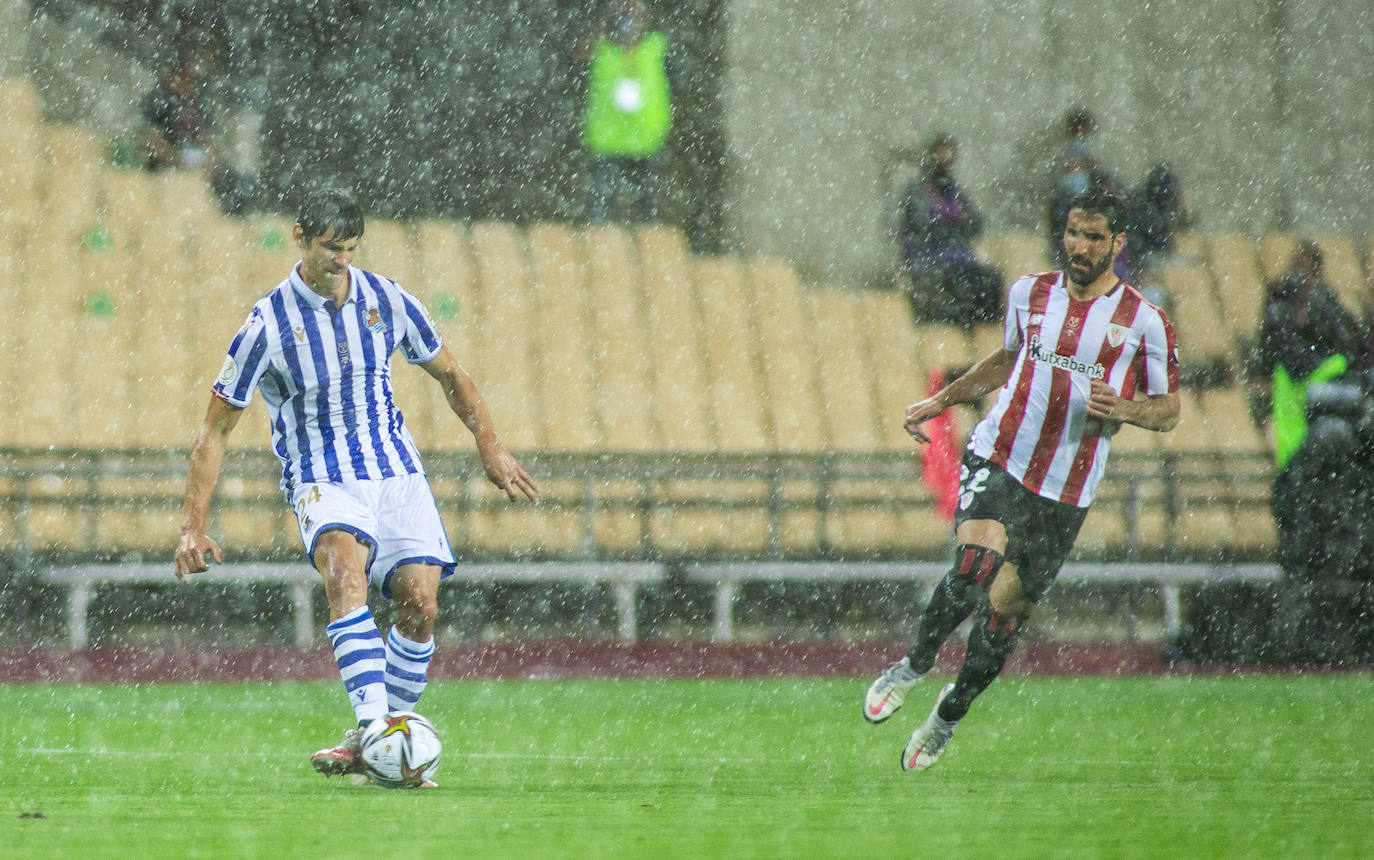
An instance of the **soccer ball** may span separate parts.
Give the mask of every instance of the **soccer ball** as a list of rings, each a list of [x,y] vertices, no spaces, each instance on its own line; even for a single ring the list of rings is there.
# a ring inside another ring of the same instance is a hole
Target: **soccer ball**
[[[360,755],[366,769],[365,773],[376,784],[389,788],[415,788],[432,778],[439,765],[441,753],[441,742],[433,725],[420,714],[408,711],[395,711],[371,722],[364,731]]]

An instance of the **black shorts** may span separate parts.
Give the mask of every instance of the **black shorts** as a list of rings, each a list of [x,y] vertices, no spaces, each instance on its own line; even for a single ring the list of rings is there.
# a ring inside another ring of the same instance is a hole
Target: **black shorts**
[[[1036,603],[1047,593],[1070,551],[1087,513],[1087,509],[1045,498],[1032,492],[998,466],[966,450],[962,459],[959,489],[959,502],[955,515],[955,528],[968,520],[995,520],[1006,528],[1008,543],[1004,555],[1007,562],[1016,565],[1024,596]]]

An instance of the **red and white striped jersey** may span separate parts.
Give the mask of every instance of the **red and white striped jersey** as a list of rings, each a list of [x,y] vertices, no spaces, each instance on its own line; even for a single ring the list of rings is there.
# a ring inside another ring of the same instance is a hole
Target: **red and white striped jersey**
[[[1133,398],[1137,391],[1153,396],[1177,391],[1179,374],[1175,334],[1165,314],[1123,281],[1108,294],[1086,302],[1072,298],[1063,282],[1063,271],[1023,277],[1011,285],[1004,327],[1004,348],[1019,352],[1014,366],[991,411],[975,426],[968,447],[973,453],[996,464],[1040,496],[1084,508],[1091,504],[1108,456],[1111,437],[1102,435],[1102,423],[1086,414],[1092,378],[1103,379],[1124,398]]]

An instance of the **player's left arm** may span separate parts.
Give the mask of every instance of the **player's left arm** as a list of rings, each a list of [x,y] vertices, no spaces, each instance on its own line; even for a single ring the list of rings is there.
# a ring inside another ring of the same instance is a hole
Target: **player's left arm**
[[[504,446],[495,430],[493,423],[473,380],[460,365],[446,346],[442,346],[434,357],[420,366],[439,383],[450,408],[473,434],[486,473],[490,481],[503,490],[511,501],[516,501],[522,493],[530,501],[539,501],[539,491],[537,485]]]

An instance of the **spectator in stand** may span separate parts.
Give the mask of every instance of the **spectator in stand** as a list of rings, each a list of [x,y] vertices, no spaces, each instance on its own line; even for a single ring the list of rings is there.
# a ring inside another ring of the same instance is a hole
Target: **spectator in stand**
[[[954,179],[953,171],[957,158],[957,141],[943,132],[931,138],[923,156],[922,176],[910,183],[903,198],[900,232],[913,308],[917,320],[951,322],[968,328],[976,323],[999,321],[1001,314],[1001,275],[996,269],[980,261],[971,244],[982,231],[983,219],[966,192]]]
[[[1068,262],[1064,252],[1063,235],[1070,204],[1074,197],[1089,190],[1101,191],[1123,197],[1121,184],[1113,171],[1096,159],[1094,141],[1098,128],[1094,114],[1086,107],[1079,106],[1071,109],[1063,119],[1063,148],[1056,157],[1047,213],[1048,245],[1052,262],[1057,268],[1064,268]],[[1124,280],[1130,280],[1129,248],[1123,248],[1114,263],[1114,272]]]
[[[222,161],[212,136],[209,111],[200,92],[201,84],[213,65],[213,55],[202,49],[193,49],[186,52],[176,66],[161,77],[156,86],[143,98],[142,115],[147,128],[144,137],[147,170],[183,169],[198,170],[204,173],[226,214],[241,215],[249,212],[257,195],[256,180]]]
[[[1271,412],[1274,423],[1275,453],[1279,466],[1285,466],[1306,435],[1306,389],[1309,384],[1337,379],[1358,356],[1362,330],[1356,318],[1344,308],[1334,290],[1322,278],[1322,251],[1316,242],[1306,239],[1299,242],[1290,269],[1269,287],[1259,340],[1258,371],[1271,381]]]
[[[1128,207],[1131,223],[1130,234],[1135,276],[1139,281],[1139,272],[1146,267],[1156,268],[1173,256],[1175,237],[1178,232],[1191,226],[1192,220],[1187,201],[1176,175],[1167,163],[1158,163],[1151,169],[1140,186],[1129,194]]]
[[[668,63],[669,41],[661,31],[651,29],[648,15],[642,4],[632,1],[621,3],[608,29],[590,50],[582,142],[593,158],[593,172],[585,213],[586,220],[594,224],[608,219],[611,205],[623,181],[634,187],[636,194],[634,217],[637,222],[657,221],[658,160],[671,128],[671,90]]]

